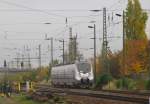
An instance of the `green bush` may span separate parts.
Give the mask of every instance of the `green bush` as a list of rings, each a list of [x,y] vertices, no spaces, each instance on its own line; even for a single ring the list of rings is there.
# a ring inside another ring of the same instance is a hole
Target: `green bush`
[[[103,86],[107,84],[113,79],[111,75],[109,74],[103,74],[99,76],[96,81],[96,87],[100,88],[101,90]]]
[[[131,90],[136,89],[136,81],[135,81],[132,79],[125,77],[122,78],[117,80],[116,85],[116,86],[118,89]]]
[[[150,90],[150,79],[146,81],[145,88],[146,90]]]

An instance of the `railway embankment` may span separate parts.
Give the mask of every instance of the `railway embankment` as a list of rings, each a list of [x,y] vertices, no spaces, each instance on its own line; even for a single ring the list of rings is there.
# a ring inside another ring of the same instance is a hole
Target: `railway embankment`
[[[78,89],[60,88],[53,88],[49,86],[39,85],[41,86],[37,86],[35,92],[32,93],[32,99],[42,101],[49,101],[49,99],[53,99],[53,101],[67,101],[64,103],[71,104],[149,104],[149,98],[150,94],[148,93],[138,92],[120,91],[96,91],[84,89]],[[59,100],[62,99],[64,100]]]

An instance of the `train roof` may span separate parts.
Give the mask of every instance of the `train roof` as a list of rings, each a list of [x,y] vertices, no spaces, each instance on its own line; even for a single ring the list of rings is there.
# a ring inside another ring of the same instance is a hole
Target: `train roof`
[[[75,64],[76,63],[68,63],[66,64],[59,64],[52,66],[55,67],[62,66]]]
[[[62,64],[64,63],[55,65],[52,67],[57,67],[61,66],[70,65],[78,63],[88,63],[88,61],[76,61],[72,63],[68,63]]]

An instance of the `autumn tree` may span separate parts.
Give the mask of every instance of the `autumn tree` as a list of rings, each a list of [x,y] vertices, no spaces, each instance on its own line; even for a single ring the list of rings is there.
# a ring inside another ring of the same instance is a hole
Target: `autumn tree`
[[[142,10],[139,0],[128,0],[128,4],[126,14],[126,38],[129,40],[133,40],[137,39],[135,40],[147,39],[147,36],[145,30],[146,26],[146,22],[148,18],[147,13]]]
[[[126,68],[125,66],[126,74],[137,73],[141,72],[147,69],[146,64],[146,60],[147,54],[146,49],[148,41],[147,40],[147,36],[145,31],[147,19],[148,19],[147,13],[142,10],[139,0],[128,0],[127,10],[126,12],[125,21],[126,39],[126,58],[125,62]]]
[[[120,65],[121,62],[120,57],[121,59],[121,54],[123,54],[119,51],[117,52],[116,52],[112,54],[109,55],[108,59],[109,65],[109,69],[111,74],[114,78],[118,78],[121,77],[122,73],[120,69],[121,69],[121,63]]]
[[[147,60],[146,58],[147,62],[147,68],[150,76],[150,41],[149,39],[147,46],[147,50],[146,50],[148,54],[147,55]]]

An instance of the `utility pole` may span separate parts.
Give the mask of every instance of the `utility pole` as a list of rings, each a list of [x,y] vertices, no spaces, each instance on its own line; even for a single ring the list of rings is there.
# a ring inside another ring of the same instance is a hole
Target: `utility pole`
[[[50,40],[51,47],[50,52],[51,59],[49,65],[49,74],[50,76],[50,71],[53,65],[53,37],[49,38],[47,38],[47,34],[46,33],[45,40]],[[51,64],[50,65],[50,63],[51,63]]]
[[[27,45],[27,49],[28,59],[28,67],[29,71],[31,68],[31,64],[30,59],[31,61],[30,56],[30,50]]]
[[[94,27],[92,26],[88,26],[88,28],[93,28],[94,30],[94,37],[90,39],[94,39],[94,84],[96,84],[96,25],[94,23]]]
[[[17,69],[19,69],[19,53],[15,53],[17,54]]]
[[[51,38],[51,64],[53,67],[53,38]]]
[[[107,35],[107,30],[106,17],[106,8],[103,8],[103,39],[102,52],[103,68],[105,73],[106,72],[107,74],[108,70],[108,67],[107,60],[108,62],[107,57],[107,50],[108,46]]]
[[[30,53],[28,54],[28,58],[29,70],[31,70],[31,64]]]
[[[73,43],[72,45],[73,41],[72,32],[72,28],[70,26],[69,31],[69,35],[70,33],[69,40],[70,40],[69,43],[69,62],[71,62],[72,64],[73,58]]]
[[[65,43],[64,38],[63,40],[59,40],[59,42],[62,42],[63,47],[62,51],[63,49],[63,56],[62,54],[63,62],[63,66],[65,62],[65,57],[64,50],[65,52],[64,47],[65,49],[64,45],[64,41]]]
[[[7,63],[5,59],[4,61],[4,66],[5,70],[4,81],[4,86],[6,86],[8,79],[8,72]],[[5,89],[4,88],[4,90],[5,90]]]
[[[39,48],[39,68],[41,71],[41,46],[40,44],[38,50]]]
[[[24,55],[22,53],[22,58],[21,67],[22,71],[24,67]]]
[[[95,78],[94,79],[96,85],[96,27],[94,23],[94,72],[95,76],[94,74]]]
[[[24,66],[24,62],[22,60],[21,64],[21,68],[23,71]]]
[[[64,58],[65,60],[64,51],[64,38],[62,42],[63,42],[63,65],[64,63]]]
[[[123,74],[125,74],[125,67],[126,69],[125,61],[125,57],[126,51],[125,53],[126,48],[125,50],[126,47],[125,44],[125,40],[126,36],[125,38],[126,33],[125,24],[125,12],[123,10],[123,64],[122,62],[123,66]]]
[[[50,40],[51,47],[50,52],[51,59],[50,62],[52,66],[53,64],[53,37],[49,38],[47,38],[47,33],[45,39],[46,40]]]
[[[74,49],[75,47],[74,52],[74,61],[76,61],[77,57],[77,35],[76,33],[75,40],[75,44]]]
[[[25,44],[24,46],[24,50],[23,48],[24,52],[24,57],[23,55],[22,59],[24,62],[24,58],[27,57],[27,52]],[[25,70],[27,68],[27,64],[25,62],[24,66]]]

